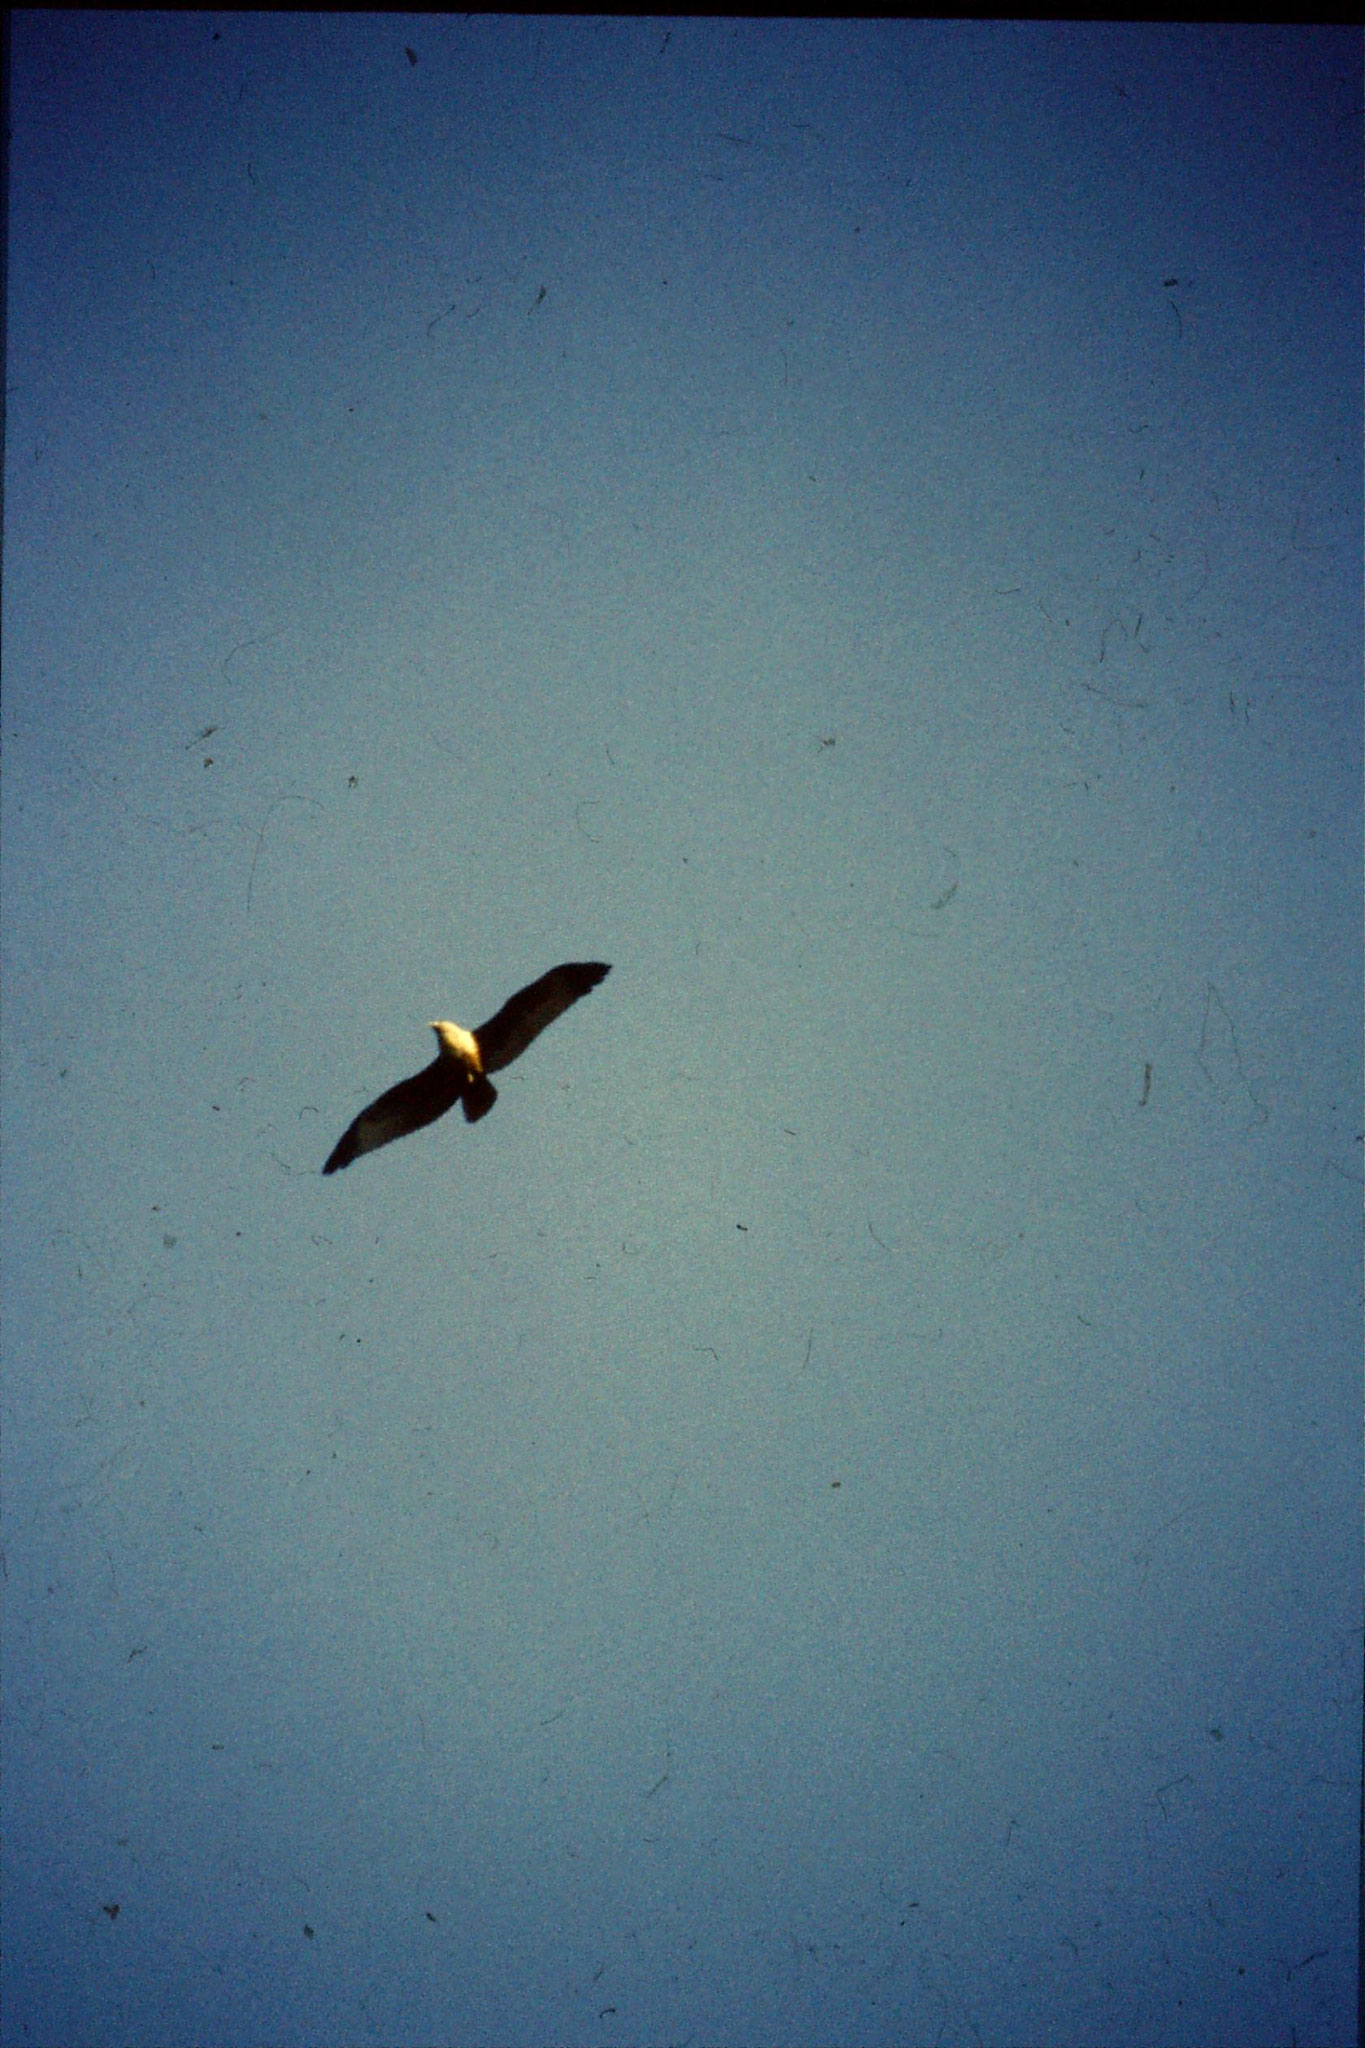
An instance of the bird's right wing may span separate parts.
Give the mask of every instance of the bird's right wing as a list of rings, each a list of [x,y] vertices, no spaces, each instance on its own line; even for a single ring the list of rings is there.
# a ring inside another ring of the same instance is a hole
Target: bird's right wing
[[[439,1056],[431,1065],[387,1090],[357,1116],[334,1148],[322,1170],[325,1175],[347,1167],[356,1157],[390,1143],[432,1122],[449,1110],[461,1093],[465,1081],[461,1068],[453,1061]]]
[[[496,1072],[516,1059],[550,1023],[605,979],[611,968],[604,962],[563,963],[518,992],[475,1035],[485,1073]]]

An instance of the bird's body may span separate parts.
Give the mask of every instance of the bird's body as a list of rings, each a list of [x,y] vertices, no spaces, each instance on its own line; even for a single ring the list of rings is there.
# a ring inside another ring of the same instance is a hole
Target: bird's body
[[[431,1024],[438,1040],[438,1056],[429,1066],[386,1091],[359,1114],[340,1139],[321,1171],[327,1175],[348,1166],[355,1158],[433,1122],[462,1100],[466,1121],[475,1122],[491,1110],[497,1095],[488,1076],[513,1062],[548,1025],[603,980],[611,968],[603,962],[561,964],[520,991],[475,1033],[445,1020]]]

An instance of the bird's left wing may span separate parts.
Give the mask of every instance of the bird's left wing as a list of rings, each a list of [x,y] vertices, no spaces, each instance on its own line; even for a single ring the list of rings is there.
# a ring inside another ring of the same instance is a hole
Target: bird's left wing
[[[390,1143],[437,1119],[449,1109],[462,1091],[466,1076],[455,1062],[438,1057],[431,1065],[387,1090],[357,1116],[334,1148],[322,1170],[325,1175],[347,1167],[357,1156]]]
[[[606,962],[562,963],[514,995],[475,1035],[485,1073],[494,1073],[514,1061],[550,1023],[600,983],[611,970]]]

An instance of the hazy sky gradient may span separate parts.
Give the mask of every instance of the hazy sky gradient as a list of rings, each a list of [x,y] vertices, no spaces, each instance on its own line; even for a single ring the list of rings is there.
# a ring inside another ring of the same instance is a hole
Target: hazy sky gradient
[[[1345,31],[21,12],[14,20],[4,614],[5,2038],[19,2044],[461,2044],[1215,2044],[1343,2043],[1354,2028],[1360,1681],[1360,39]],[[475,1023],[559,959],[608,959],[613,975],[505,1074],[489,1118],[448,1120],[325,1181],[321,1162],[360,1106],[432,1055],[429,1018]]]

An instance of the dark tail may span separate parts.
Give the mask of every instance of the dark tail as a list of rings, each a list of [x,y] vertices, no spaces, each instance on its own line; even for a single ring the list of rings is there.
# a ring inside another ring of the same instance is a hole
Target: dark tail
[[[463,1109],[466,1120],[472,1123],[483,1117],[491,1110],[497,1098],[497,1091],[486,1076],[478,1076],[468,1083],[463,1093]]]

